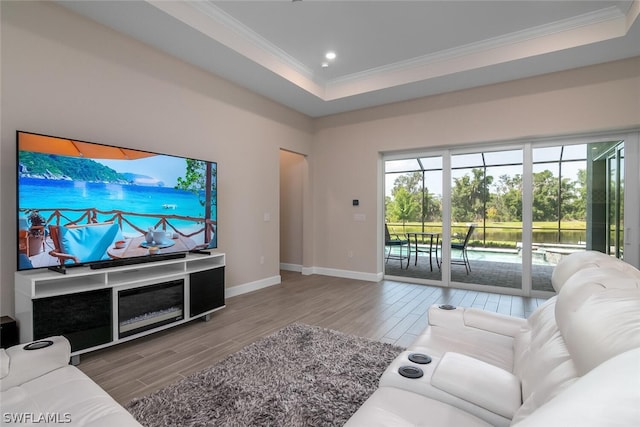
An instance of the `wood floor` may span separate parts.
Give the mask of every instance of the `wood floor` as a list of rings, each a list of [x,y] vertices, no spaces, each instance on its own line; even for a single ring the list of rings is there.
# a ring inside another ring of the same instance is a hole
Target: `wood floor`
[[[445,303],[461,306],[470,306],[526,318],[543,300],[535,298],[528,298],[389,281],[382,281],[377,283],[315,275],[303,276],[299,273],[282,271],[282,284],[228,299],[225,308],[213,314],[208,322],[198,320],[136,340],[109,348],[82,355],[79,367],[120,403],[124,404],[134,397],[142,396],[207,367],[249,344],[291,323],[297,322],[314,325],[404,346],[408,346],[427,324],[426,312],[430,305]]]

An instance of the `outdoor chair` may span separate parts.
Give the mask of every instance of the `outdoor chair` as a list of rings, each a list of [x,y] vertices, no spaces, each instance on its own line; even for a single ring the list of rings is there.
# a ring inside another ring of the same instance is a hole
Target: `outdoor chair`
[[[386,257],[386,263],[390,259],[396,259],[400,260],[400,267],[402,268],[403,260],[407,259],[407,268],[408,268],[410,259],[409,258],[409,243],[408,239],[404,239],[399,235],[395,233],[390,233],[387,224],[385,224],[385,250],[388,250]],[[399,248],[399,255],[391,255],[394,247]],[[404,250],[404,249],[406,246],[406,256]]]
[[[20,229],[18,235],[18,252],[24,254],[28,256],[29,254],[29,231],[25,229]]]
[[[467,252],[467,247],[472,234],[473,234],[476,225],[470,225],[466,235],[462,242],[452,242],[451,246],[452,250],[458,250],[461,254],[461,258],[451,258],[451,264],[464,265],[468,275],[471,270]]]

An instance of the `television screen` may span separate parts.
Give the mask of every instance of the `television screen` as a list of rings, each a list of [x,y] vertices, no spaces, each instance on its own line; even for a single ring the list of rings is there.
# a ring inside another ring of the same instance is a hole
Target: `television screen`
[[[217,247],[217,164],[210,161],[180,157],[18,131],[17,142],[18,270],[48,267],[104,263],[108,261],[147,259],[152,255],[178,253]]]

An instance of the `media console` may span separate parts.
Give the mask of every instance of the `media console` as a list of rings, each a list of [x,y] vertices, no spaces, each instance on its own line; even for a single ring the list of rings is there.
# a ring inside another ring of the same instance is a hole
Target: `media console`
[[[181,324],[196,318],[208,319],[211,313],[225,306],[224,272],[225,266],[225,255],[221,253],[189,254],[182,258],[96,270],[89,267],[78,267],[67,270],[65,275],[45,270],[20,271],[15,274],[15,314],[18,324],[21,342],[27,342],[55,335],[63,335],[71,342],[73,363],[78,363],[80,354],[103,348]]]

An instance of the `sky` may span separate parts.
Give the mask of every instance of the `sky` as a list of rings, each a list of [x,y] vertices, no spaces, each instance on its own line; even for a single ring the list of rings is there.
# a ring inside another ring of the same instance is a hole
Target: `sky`
[[[108,167],[120,173],[132,172],[136,174],[149,176],[157,179],[163,182],[166,187],[175,187],[178,177],[183,177],[186,169],[186,159],[177,157],[162,155],[155,156],[133,160],[116,160],[94,159],[93,160]]]

